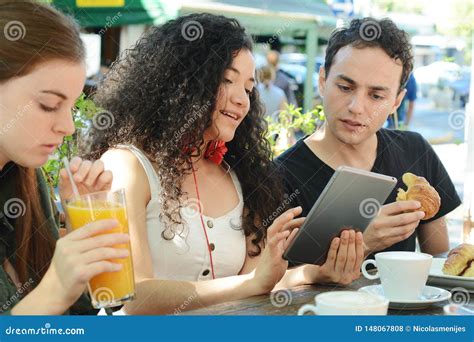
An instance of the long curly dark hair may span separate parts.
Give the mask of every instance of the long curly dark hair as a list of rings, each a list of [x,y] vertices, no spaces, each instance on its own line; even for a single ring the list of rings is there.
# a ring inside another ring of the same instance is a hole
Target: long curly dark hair
[[[190,14],[170,21],[159,27],[154,27],[131,49],[126,51],[112,67],[95,95],[95,102],[113,115],[113,126],[109,128],[95,126],[91,132],[92,140],[87,156],[97,159],[108,149],[120,144],[131,144],[141,149],[156,166],[162,186],[161,201],[162,217],[167,225],[178,226],[182,223],[180,213],[182,192],[181,187],[184,176],[191,172],[190,158],[199,156],[204,146],[204,131],[212,125],[212,114],[215,109],[219,87],[223,83],[225,70],[231,66],[234,57],[242,49],[252,50],[252,41],[237,20],[209,14]],[[267,127],[263,117],[264,111],[255,88],[250,95],[250,110],[236,131],[233,140],[227,143],[228,151],[224,159],[235,172],[242,186],[244,200],[243,229],[246,236],[255,234],[254,244],[256,248],[249,252],[250,257],[261,253],[259,242],[265,242],[267,221],[281,202],[282,196],[281,182],[272,165],[270,145],[265,137]]]

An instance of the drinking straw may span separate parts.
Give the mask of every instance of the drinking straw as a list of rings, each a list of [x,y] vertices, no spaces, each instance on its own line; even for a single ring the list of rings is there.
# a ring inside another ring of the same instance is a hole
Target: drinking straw
[[[80,198],[80,195],[77,187],[73,179],[72,173],[70,169],[69,161],[68,161],[67,157],[64,157],[62,160],[65,168],[68,174],[69,180],[70,180],[74,195],[75,198],[78,199]]]

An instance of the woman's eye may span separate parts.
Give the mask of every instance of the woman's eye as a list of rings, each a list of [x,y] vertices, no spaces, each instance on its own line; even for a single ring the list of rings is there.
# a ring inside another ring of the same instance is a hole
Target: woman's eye
[[[224,82],[228,84],[232,84],[232,81],[228,79],[224,79]]]
[[[49,107],[42,104],[40,104],[40,108],[45,111],[48,112],[52,112],[56,110],[56,108]]]

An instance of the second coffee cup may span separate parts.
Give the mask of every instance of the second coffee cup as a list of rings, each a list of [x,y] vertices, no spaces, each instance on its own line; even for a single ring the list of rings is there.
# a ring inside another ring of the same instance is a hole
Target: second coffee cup
[[[432,260],[432,256],[424,253],[408,252],[395,251],[393,252],[383,252],[375,254],[375,260],[369,259],[362,264],[361,269],[364,276],[369,279],[376,279],[380,278],[382,285],[384,294],[390,301],[403,300],[418,300],[427,281]],[[377,269],[377,274],[369,274],[365,268],[370,264],[374,265]]]

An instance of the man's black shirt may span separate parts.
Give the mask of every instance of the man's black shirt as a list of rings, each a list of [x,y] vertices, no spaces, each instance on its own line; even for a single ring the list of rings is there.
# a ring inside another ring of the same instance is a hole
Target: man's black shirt
[[[459,197],[452,182],[440,160],[430,145],[420,134],[413,132],[382,129],[377,132],[377,153],[375,162],[371,171],[397,178],[398,182],[384,204],[395,202],[398,188],[407,189],[402,180],[402,175],[407,172],[424,177],[438,192],[441,198],[441,206],[439,212],[432,218],[421,222],[428,223],[446,215],[461,204]],[[302,206],[303,210],[302,217],[307,215],[329,181],[335,171],[317,157],[305,143],[303,138],[277,158],[275,162],[283,176],[285,185],[285,192],[292,198],[291,207]],[[409,238],[386,249],[386,251],[414,251],[416,246],[416,235],[414,232]]]

